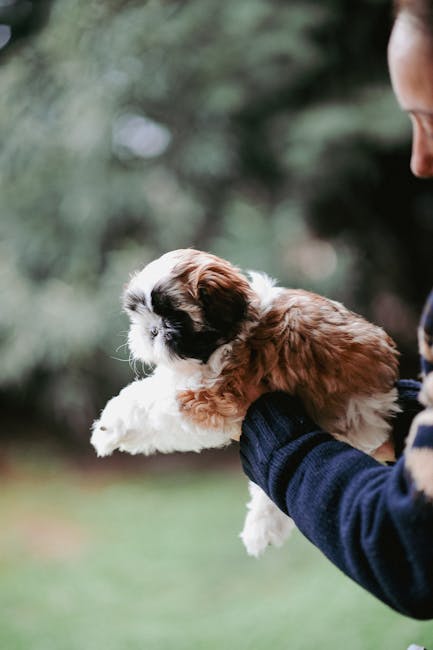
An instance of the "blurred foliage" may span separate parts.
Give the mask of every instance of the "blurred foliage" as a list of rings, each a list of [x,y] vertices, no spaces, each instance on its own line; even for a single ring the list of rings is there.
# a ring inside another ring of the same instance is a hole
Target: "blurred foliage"
[[[433,240],[432,187],[409,178],[409,124],[392,96],[386,69],[386,45],[390,24],[388,1],[368,0],[355,6],[342,0],[284,2],[280,0],[151,0],[144,2],[121,0],[54,0],[50,2],[0,1],[0,22],[10,37],[0,50],[1,217],[0,228],[0,342],[2,353],[0,384],[4,403],[37,408],[59,419],[85,441],[89,423],[104,402],[130,376],[128,366],[113,359],[125,338],[126,320],[120,313],[119,295],[130,272],[166,250],[190,245],[211,250],[245,267],[269,271],[283,283],[320,291],[343,301],[384,325],[411,353],[408,366],[414,369],[416,316],[432,278],[429,273]]]

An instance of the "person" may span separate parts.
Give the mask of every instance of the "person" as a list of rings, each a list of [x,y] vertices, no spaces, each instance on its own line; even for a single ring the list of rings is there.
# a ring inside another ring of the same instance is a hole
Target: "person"
[[[424,382],[422,388],[425,409],[418,399],[421,384],[414,380],[398,381],[400,413],[394,421],[393,432],[397,461],[392,465],[384,465],[324,432],[309,418],[301,402],[296,398],[283,393],[269,393],[262,396],[250,406],[243,423],[240,447],[242,465],[247,476],[264,490],[283,512],[291,516],[302,533],[348,576],[399,613],[417,619],[433,619],[433,291],[428,300],[421,320],[420,341],[422,346]],[[402,109],[408,112],[413,124],[412,172],[419,177],[433,177],[433,0],[400,0],[395,3],[395,18],[389,43],[388,56],[392,86]]]
[[[400,0],[394,4],[396,16],[388,47],[388,61],[392,86],[400,107],[409,114],[413,127],[411,169],[414,175],[423,178],[433,177],[433,3],[429,0]]]

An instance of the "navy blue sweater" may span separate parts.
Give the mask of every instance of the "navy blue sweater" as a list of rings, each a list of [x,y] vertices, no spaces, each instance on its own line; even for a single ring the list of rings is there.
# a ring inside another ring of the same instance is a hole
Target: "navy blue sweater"
[[[250,407],[244,422],[240,445],[243,467],[250,479],[261,487],[280,508],[292,517],[303,534],[346,574],[392,608],[405,615],[420,619],[433,619],[433,506],[416,488],[406,469],[403,455],[393,466],[381,465],[369,456],[335,439],[317,427],[308,417],[299,401],[283,393],[273,393],[263,396]],[[396,417],[394,431],[397,453],[401,452],[412,418],[422,408],[416,399],[419,388],[418,382],[407,380],[398,383],[402,414]],[[430,443],[433,448],[433,430]]]

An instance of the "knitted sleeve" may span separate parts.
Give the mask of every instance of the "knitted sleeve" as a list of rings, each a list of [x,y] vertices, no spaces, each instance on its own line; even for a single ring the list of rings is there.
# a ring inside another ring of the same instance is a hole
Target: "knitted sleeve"
[[[402,456],[393,467],[381,465],[372,458],[335,439],[319,429],[306,415],[300,402],[281,392],[263,396],[251,406],[245,419],[240,443],[242,463],[249,478],[262,487],[280,509],[291,516],[303,534],[346,574],[381,600],[402,614],[421,619],[433,618],[433,505],[416,486]],[[419,407],[415,404],[416,382],[400,382],[399,387],[403,416],[395,425],[407,431],[409,417],[413,417]],[[404,408],[407,398],[409,406],[406,414]]]

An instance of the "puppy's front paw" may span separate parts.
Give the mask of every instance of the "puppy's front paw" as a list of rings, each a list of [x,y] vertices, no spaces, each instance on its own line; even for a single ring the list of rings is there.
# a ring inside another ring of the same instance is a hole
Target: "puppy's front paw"
[[[161,429],[160,421],[156,418],[159,428],[155,426],[155,418],[151,418],[151,408],[154,402],[154,392],[145,389],[151,386],[150,379],[136,381],[126,387],[115,397],[110,400],[105,407],[98,421],[93,424],[91,442],[100,457],[111,454],[115,449],[132,454],[142,453],[146,455],[153,454],[157,450],[156,439]]]
[[[112,427],[107,425],[104,419],[99,420],[94,422],[92,429],[91,443],[97,452],[97,455],[101,457],[109,455],[119,446],[119,441],[122,437],[123,433],[123,428]]]
[[[136,413],[136,409],[132,401],[128,399],[127,392],[124,390],[117,396],[108,401],[104,409],[99,420],[94,423],[92,429],[91,443],[95,449],[98,456],[104,456],[109,455],[117,448],[122,449],[122,447],[134,433],[134,417]]]

